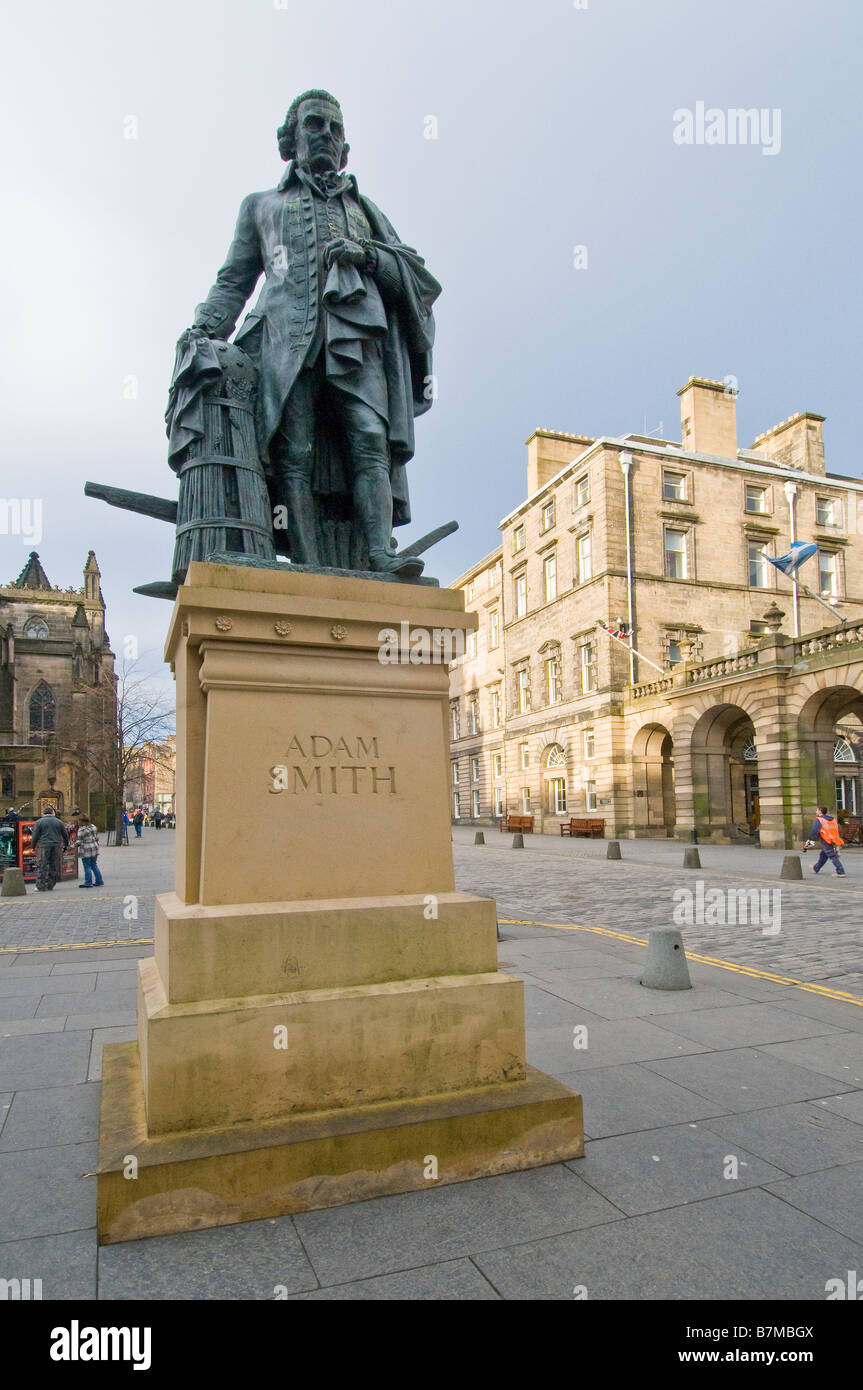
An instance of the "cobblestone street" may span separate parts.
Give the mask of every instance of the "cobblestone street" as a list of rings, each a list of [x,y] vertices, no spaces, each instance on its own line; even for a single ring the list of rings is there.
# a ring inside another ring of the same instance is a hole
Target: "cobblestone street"
[[[140,842],[133,835],[128,846],[101,848],[98,863],[105,881],[104,887],[83,890],[73,881],[59,882],[51,894],[37,893],[33,884],[28,884],[26,898],[0,900],[0,951],[8,953],[10,945],[27,950],[52,945],[72,945],[96,942],[125,942],[152,938],[154,896],[173,887],[174,832],[146,830]]]
[[[684,924],[682,928],[687,950],[770,973],[823,983],[838,991],[863,995],[863,851],[845,851],[846,878],[837,879],[825,869],[816,879],[811,873],[812,854],[802,856],[804,881],[783,881],[779,878],[784,852],[711,845],[699,849],[702,870],[682,869],[684,846],[670,841],[622,841],[620,862],[606,860],[606,842],[524,836],[525,851],[512,850],[512,836],[485,830],[486,846],[473,846],[474,831],[457,827],[453,836],[458,887],[497,899],[499,917],[539,923],[596,926],[645,937],[649,928],[674,924],[675,891],[688,889],[694,899],[699,879],[708,890],[756,890],[770,920],[732,925]],[[773,928],[778,905],[779,932],[764,935],[763,927]]]
[[[672,924],[678,890],[689,890],[695,900],[699,880],[705,897],[711,889],[757,891],[765,920],[718,925],[695,921],[682,925],[686,950],[765,972],[823,984],[837,991],[863,996],[863,850],[844,851],[846,878],[837,879],[827,866],[816,880],[810,872],[813,855],[803,856],[803,882],[779,880],[783,852],[724,846],[701,847],[702,870],[682,869],[683,845],[667,841],[623,841],[621,862],[606,860],[606,842],[525,836],[525,851],[512,850],[512,836],[485,830],[486,845],[474,846],[474,830],[456,826],[453,839],[458,888],[497,899],[499,918],[543,924],[599,927],[644,938],[651,927]],[[10,962],[12,949],[149,941],[153,931],[153,905],[156,894],[173,887],[174,832],[149,830],[126,847],[102,849],[99,861],[105,880],[105,888],[82,890],[74,883],[59,883],[51,895],[37,894],[30,884],[26,899],[0,900],[0,962]]]

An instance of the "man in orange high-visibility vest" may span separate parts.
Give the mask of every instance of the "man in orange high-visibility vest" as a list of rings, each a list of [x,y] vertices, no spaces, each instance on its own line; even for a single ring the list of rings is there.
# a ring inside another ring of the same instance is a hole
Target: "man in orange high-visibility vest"
[[[817,846],[820,850],[819,856],[812,868],[812,872],[817,874],[828,860],[832,861],[837,875],[844,876],[845,870],[838,856],[837,848],[844,844],[836,817],[829,814],[826,806],[819,806],[817,815],[803,850]]]

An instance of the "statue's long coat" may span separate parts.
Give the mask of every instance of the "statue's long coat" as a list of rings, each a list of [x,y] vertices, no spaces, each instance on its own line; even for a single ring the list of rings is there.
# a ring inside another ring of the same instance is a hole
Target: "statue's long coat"
[[[242,203],[233,240],[217,280],[196,313],[196,323],[214,336],[228,337],[263,272],[267,278],[254,308],[246,317],[234,341],[253,356],[259,367],[257,414],[258,440],[264,462],[290,392],[315,340],[321,305],[313,194],[290,166],[277,188],[249,195]],[[432,401],[432,349],[435,327],[431,307],[441,290],[416,252],[402,244],[389,221],[371,201],[361,196],[352,178],[352,192],[364,212],[387,273],[387,334],[383,341],[383,365],[387,385],[389,437],[395,525],[411,520],[405,466],[414,453],[414,418],[429,409]],[[364,229],[352,227],[352,203],[346,198],[349,231],[361,235]]]

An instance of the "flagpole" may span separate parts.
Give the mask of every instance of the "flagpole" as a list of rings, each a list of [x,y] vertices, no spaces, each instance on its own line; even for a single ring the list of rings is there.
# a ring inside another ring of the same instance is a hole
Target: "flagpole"
[[[815,601],[828,610],[834,619],[837,619],[840,626],[844,626],[846,619],[836,612],[836,608],[826,600],[819,595],[813,592],[808,586],[800,584],[795,575],[788,575],[791,581],[798,593],[801,592],[809,598]]]
[[[606,635],[611,641],[616,641],[639,659],[645,662],[659,672],[663,676],[667,674],[666,670],[658,665],[639,651],[633,648],[631,644],[617,637],[606,628],[600,620],[597,620],[597,625]],[[632,680],[630,684],[635,684]]]
[[[797,540],[796,521],[796,499],[798,491],[797,483],[789,480],[784,483],[784,490],[788,504],[789,512],[790,541],[793,548]],[[793,634],[795,639],[800,638],[800,601],[799,590],[795,587],[793,595]]]
[[[796,570],[816,553],[818,547],[813,543],[805,543],[792,540],[792,547],[787,556],[780,557],[779,561],[768,555],[762,546],[761,553],[766,560],[791,581],[794,590],[793,597],[795,608],[795,636],[799,626],[797,607],[799,603],[799,594],[802,593],[825,608],[842,628],[847,620],[838,613],[833,605],[805,585],[800,584],[796,576]],[[794,553],[797,547],[810,552],[801,558]],[[781,561],[787,561],[793,564],[792,568],[784,569]]]

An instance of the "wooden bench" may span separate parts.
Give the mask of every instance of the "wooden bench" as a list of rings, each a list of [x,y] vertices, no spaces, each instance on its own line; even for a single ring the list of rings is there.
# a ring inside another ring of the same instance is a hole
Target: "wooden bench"
[[[533,833],[534,827],[534,817],[531,815],[509,815],[501,818],[499,828],[502,833],[512,832]]]
[[[568,835],[573,836],[583,836],[591,838],[604,838],[604,819],[573,818],[569,822],[560,824],[560,836]]]

